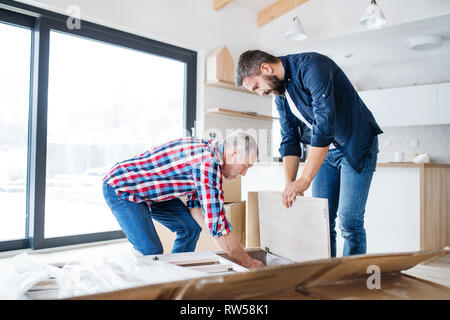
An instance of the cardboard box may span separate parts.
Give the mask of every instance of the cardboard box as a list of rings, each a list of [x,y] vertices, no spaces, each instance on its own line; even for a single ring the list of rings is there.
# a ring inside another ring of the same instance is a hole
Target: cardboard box
[[[239,201],[241,202],[225,203],[224,206],[226,216],[232,227],[234,232],[241,242],[242,245],[245,246],[246,218],[246,201]],[[154,224],[164,249],[164,253],[167,254],[171,252],[173,244],[177,235],[156,221],[154,219]],[[196,251],[215,251],[220,249],[210,235],[203,231],[202,230],[196,247]]]
[[[239,174],[234,180],[228,181],[224,179],[223,180],[222,186],[224,194],[224,201],[225,203],[232,202],[238,202],[242,201],[241,192],[241,177]]]
[[[179,281],[164,281],[165,268],[153,276],[161,278],[160,282],[131,288],[75,297],[81,299],[176,299],[195,300],[218,299],[371,299],[450,299],[450,248],[415,252],[382,254],[357,255],[335,258],[315,258],[300,261],[297,254],[310,248],[311,239],[285,240],[299,232],[297,226],[302,220],[301,213],[321,217],[326,216],[328,202],[324,199],[305,198],[299,197],[292,208],[297,210],[287,212],[273,204],[281,205],[276,192],[272,197],[266,192],[259,192],[259,207],[279,215],[289,215],[292,219],[279,219],[285,228],[269,232],[260,231],[260,241],[264,246],[264,250],[259,247],[245,249],[249,255],[264,262],[267,267],[249,271],[241,266],[235,266],[226,253],[216,251],[215,247],[210,251],[157,255],[160,262],[176,263],[184,268],[194,268],[198,271],[208,269],[210,273],[203,275],[193,275],[188,273]],[[227,216],[235,223],[234,229],[238,235],[237,226],[241,222],[241,231],[246,229],[241,210],[245,202],[228,204]],[[280,253],[283,249],[273,241],[282,239],[291,244],[291,252]],[[266,219],[262,213],[259,220],[262,225],[274,225],[274,219]],[[172,233],[173,238],[165,244],[169,252],[175,236]],[[163,232],[168,230],[162,226],[160,230],[161,241],[164,239]],[[314,240],[322,243],[326,239],[321,232],[319,239]],[[182,275],[186,269],[180,269],[175,272]],[[434,262],[438,269],[429,269]],[[426,263],[428,267],[415,268]],[[154,257],[146,256],[151,261]],[[316,205],[307,206],[311,202]]]
[[[249,272],[236,272],[225,275],[211,275],[193,280],[189,279],[156,284],[78,297],[76,299],[168,299],[203,300],[234,299],[238,300],[251,299],[306,299],[310,300],[325,299],[393,299],[397,300],[420,299],[450,299],[450,288],[424,279],[417,279],[403,274],[401,270],[406,270],[417,265],[450,255],[449,247],[444,249],[405,253],[361,255],[319,260],[300,263],[291,263],[253,270]],[[373,276],[378,276],[378,286],[376,281],[372,281]],[[376,275],[372,267],[379,271]],[[201,283],[198,287],[195,283]]]
[[[259,217],[258,196],[258,192],[248,192],[247,200],[246,217],[246,247],[260,247],[260,236]]]

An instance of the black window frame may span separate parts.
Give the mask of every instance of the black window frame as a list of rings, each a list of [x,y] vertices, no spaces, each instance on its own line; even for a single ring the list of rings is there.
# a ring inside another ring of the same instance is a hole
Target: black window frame
[[[49,58],[49,39],[51,30],[59,31],[88,39],[135,50],[179,61],[185,63],[184,118],[184,132],[193,135],[196,115],[197,67],[197,53],[191,50],[86,21],[80,19],[81,29],[69,29],[66,23],[68,16],[43,9],[9,0],[0,0],[0,21],[32,29],[30,84],[30,97],[28,135],[27,201],[26,238],[8,241],[0,241],[0,252],[21,249],[40,249],[125,238],[122,231],[112,231],[48,238],[44,238],[45,216],[46,160],[47,146],[47,113]]]

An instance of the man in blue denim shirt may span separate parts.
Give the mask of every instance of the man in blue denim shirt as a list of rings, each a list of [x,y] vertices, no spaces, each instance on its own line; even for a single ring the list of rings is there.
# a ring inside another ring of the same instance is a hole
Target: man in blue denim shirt
[[[286,181],[286,185],[283,194],[283,202],[286,207],[290,207],[296,196],[300,195],[312,185],[313,197],[328,198],[329,210],[331,256],[336,257],[336,242],[335,219],[339,216],[341,233],[344,240],[343,255],[362,254],[366,252],[366,235],[364,227],[364,219],[365,207],[372,178],[376,165],[378,149],[378,140],[377,135],[382,133],[372,114],[365,105],[344,73],[330,58],[315,52],[310,52],[277,57],[259,50],[250,50],[240,55],[236,72],[236,84],[261,95],[274,94],[276,106],[279,113],[282,139],[279,151],[283,159]],[[296,177],[302,152],[300,142],[310,144],[311,148],[300,178]]]

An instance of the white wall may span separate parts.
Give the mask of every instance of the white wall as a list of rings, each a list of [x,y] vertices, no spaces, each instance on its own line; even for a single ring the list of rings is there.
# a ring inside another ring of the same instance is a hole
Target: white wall
[[[83,19],[197,51],[198,55],[197,124],[197,134],[203,137],[205,132],[215,131],[223,135],[227,130],[239,128],[256,133],[256,138],[266,139],[258,133],[260,129],[270,131],[272,127],[271,122],[224,116],[210,115],[204,116],[203,109],[220,107],[246,111],[255,111],[266,115],[271,115],[271,103],[270,99],[233,91],[204,86],[205,76],[205,59],[211,50],[220,45],[227,45],[236,63],[240,53],[247,49],[259,48],[278,54],[283,54],[302,51],[301,46],[327,42],[332,43],[351,34],[359,35],[359,39],[363,39],[365,35],[376,36],[378,31],[366,31],[358,22],[370,0],[311,0],[261,28],[256,27],[256,12],[232,3],[217,12],[212,9],[212,0],[83,0],[19,0],[26,3],[65,13],[70,4],[80,6]],[[377,87],[401,86],[434,82],[448,81],[448,54],[431,59],[423,57],[400,62],[392,60],[390,64],[347,66],[343,68],[353,82],[363,89],[370,89]],[[434,17],[442,17],[450,14],[450,0],[377,0],[389,21],[379,33],[387,32],[392,27]],[[306,42],[289,42],[282,37],[290,18],[294,15],[298,15],[310,37]],[[279,128],[275,123],[273,135],[268,134],[266,146],[276,155],[278,147],[276,142],[271,146],[270,139],[279,140]],[[354,42],[361,44],[360,40]]]
[[[359,23],[361,17],[370,3],[370,0],[310,0],[272,22],[262,27],[260,35],[260,46],[266,50],[271,51],[277,54],[283,54],[300,51],[305,44],[326,39],[330,39],[347,35],[367,31]],[[378,0],[377,3],[382,9],[386,17],[387,21],[384,27],[387,27],[448,14],[450,13],[450,1],[442,0]],[[294,42],[284,39],[283,36],[291,19],[297,14],[309,36],[308,40],[300,42]]]
[[[179,46],[196,51],[198,55],[197,110],[197,135],[202,136],[204,129],[204,108],[214,108],[228,106],[234,109],[246,111],[256,111],[262,114],[271,114],[271,109],[270,99],[224,89],[220,89],[204,86],[205,78],[205,59],[212,49],[218,46],[226,45],[236,62],[240,54],[247,49],[259,47],[259,29],[256,25],[256,13],[232,4],[219,11],[213,11],[211,0],[110,0],[41,0],[37,1],[21,0],[22,2],[65,14],[68,7],[72,5],[78,6],[81,11],[81,19]],[[213,124],[219,130],[225,132],[228,127],[248,129],[258,125],[238,118],[233,123],[216,120]]]

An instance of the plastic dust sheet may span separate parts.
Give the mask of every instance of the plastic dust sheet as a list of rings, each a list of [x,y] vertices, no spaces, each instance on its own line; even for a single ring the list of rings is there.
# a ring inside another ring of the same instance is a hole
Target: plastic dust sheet
[[[0,299],[29,299],[26,295],[27,291],[40,282],[51,279],[55,280],[59,288],[57,298],[64,298],[117,290],[143,285],[201,277],[207,275],[206,273],[182,267],[161,261],[154,261],[150,257],[140,256],[131,251],[129,252],[113,253],[100,257],[70,261],[61,268],[47,264],[39,258],[23,253],[11,259],[5,271],[0,276]]]

